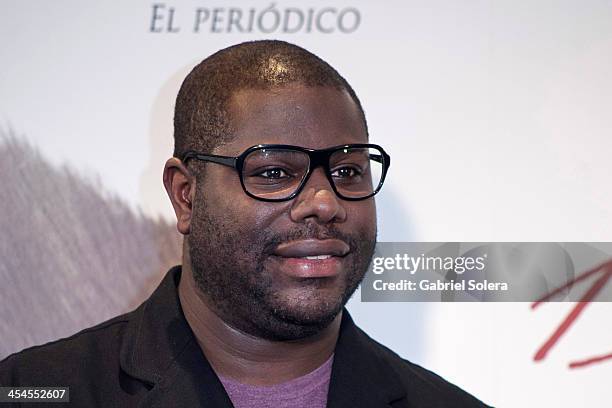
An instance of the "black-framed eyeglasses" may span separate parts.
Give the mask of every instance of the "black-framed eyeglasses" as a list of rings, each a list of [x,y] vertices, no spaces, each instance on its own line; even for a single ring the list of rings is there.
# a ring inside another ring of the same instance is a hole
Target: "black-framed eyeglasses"
[[[390,156],[377,144],[346,144],[318,150],[289,145],[275,144],[260,144],[249,148],[237,157],[215,155],[189,151],[184,154],[182,160],[185,164],[190,158],[232,167],[238,172],[243,189],[248,196],[258,200],[276,202],[291,200],[299,194],[315,168],[322,166],[333,190],[338,197],[345,200],[355,201],[370,198],[380,191],[390,164]]]

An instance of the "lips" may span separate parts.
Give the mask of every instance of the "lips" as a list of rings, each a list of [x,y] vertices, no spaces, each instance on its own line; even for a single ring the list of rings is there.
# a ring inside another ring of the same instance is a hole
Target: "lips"
[[[330,255],[340,257],[345,255],[350,251],[350,247],[344,241],[336,239],[327,239],[323,240],[313,239],[302,240],[292,241],[278,245],[274,251],[274,255],[285,257],[293,258],[312,257]]]
[[[349,253],[350,247],[344,241],[336,239],[327,239],[323,240],[311,239],[292,241],[278,245],[273,253],[279,261],[281,271],[290,276],[298,278],[319,278],[334,277],[341,273],[342,269],[342,258]]]

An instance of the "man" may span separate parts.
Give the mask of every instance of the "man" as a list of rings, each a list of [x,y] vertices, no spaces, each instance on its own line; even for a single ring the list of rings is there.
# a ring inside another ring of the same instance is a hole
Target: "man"
[[[381,147],[369,143],[365,114],[353,89],[330,65],[303,49],[281,41],[261,41],[241,44],[220,51],[196,66],[183,83],[176,100],[174,157],[166,162],[163,180],[176,214],[178,231],[184,235],[182,267],[172,268],[152,296],[134,311],[65,339],[13,355],[0,364],[0,381],[2,386],[70,386],[70,398],[75,406],[330,407],[437,407],[484,406],[481,402],[432,373],[405,360],[369,338],[355,325],[344,306],[363,278],[373,253],[376,235],[375,195],[382,185],[391,159]]]

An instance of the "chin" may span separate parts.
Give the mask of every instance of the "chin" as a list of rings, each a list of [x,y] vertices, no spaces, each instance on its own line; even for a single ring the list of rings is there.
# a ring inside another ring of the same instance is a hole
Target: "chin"
[[[344,305],[341,297],[337,296],[326,299],[319,296],[315,298],[302,296],[297,298],[279,299],[275,299],[267,305],[268,315],[264,320],[264,331],[268,333],[266,337],[271,337],[278,340],[293,340],[308,337],[316,334],[331,324],[341,311]]]
[[[332,303],[303,303],[286,308],[279,313],[278,313],[284,320],[303,325],[319,325],[327,323],[328,324],[335,318],[342,309],[342,305],[339,301]]]

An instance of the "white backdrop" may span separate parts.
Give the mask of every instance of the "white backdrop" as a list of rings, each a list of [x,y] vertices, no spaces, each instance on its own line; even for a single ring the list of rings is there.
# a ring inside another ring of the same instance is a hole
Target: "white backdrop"
[[[612,150],[612,3],[608,1],[339,1],[271,2],[177,1],[98,2],[3,1],[0,29],[0,123],[33,143],[54,165],[68,165],[96,179],[138,211],[172,219],[173,213],[160,181],[163,164],[172,151],[172,114],[174,99],[183,78],[196,63],[220,48],[250,39],[278,38],[299,44],[325,59],[347,78],[363,102],[370,128],[371,140],[384,146],[394,159],[387,184],[378,198],[380,241],[611,241],[612,220],[611,154]],[[612,351],[611,304],[593,303],[543,362],[533,363],[533,355],[574,305],[565,303],[545,305],[542,310],[530,311],[528,304],[445,304],[361,303],[357,294],[348,305],[358,323],[373,337],[405,357],[435,371],[484,400],[499,407],[530,406],[610,406],[609,379],[612,375],[612,361],[570,371],[567,362]],[[267,34],[271,19],[258,26],[256,17],[271,6],[282,14],[289,7],[305,13],[332,8],[310,32],[284,33],[281,27]],[[243,27],[250,9],[256,12],[251,32],[227,32],[230,7],[241,10]],[[349,9],[360,16],[359,24],[343,33],[335,17]],[[194,33],[195,9],[208,8],[210,16]],[[219,8],[216,26],[211,21],[214,8]],[[155,3],[159,17],[151,26]]]

